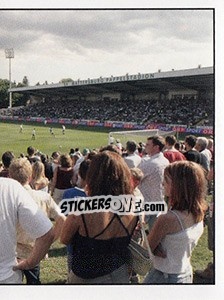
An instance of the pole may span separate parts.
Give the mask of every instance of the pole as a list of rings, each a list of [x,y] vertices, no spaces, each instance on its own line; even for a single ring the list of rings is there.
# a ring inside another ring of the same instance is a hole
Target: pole
[[[9,58],[9,88],[11,91],[11,58]],[[9,95],[9,108],[12,108],[12,93],[10,90]]]
[[[12,92],[10,91],[12,86],[11,81],[11,58],[14,58],[14,49],[12,48],[8,49],[5,49],[5,54],[7,59],[9,59],[9,108],[12,108]]]

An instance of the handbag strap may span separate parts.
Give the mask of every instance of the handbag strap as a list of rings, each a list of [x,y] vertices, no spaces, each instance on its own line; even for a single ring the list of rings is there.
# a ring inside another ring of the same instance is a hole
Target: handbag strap
[[[146,233],[144,229],[144,227],[142,221],[142,217],[140,214],[139,219],[139,220],[141,227],[141,231],[143,238],[144,242],[145,240],[146,248],[147,248],[150,259],[152,259],[154,256],[152,252],[147,238]]]

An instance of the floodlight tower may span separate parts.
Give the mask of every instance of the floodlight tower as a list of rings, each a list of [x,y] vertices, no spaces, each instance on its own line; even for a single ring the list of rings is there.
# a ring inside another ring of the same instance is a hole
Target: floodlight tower
[[[5,49],[5,55],[8,60],[9,58],[9,90],[10,90],[11,90],[11,59],[14,58],[14,49],[12,48],[8,49]],[[9,91],[9,108],[12,108],[12,93]]]

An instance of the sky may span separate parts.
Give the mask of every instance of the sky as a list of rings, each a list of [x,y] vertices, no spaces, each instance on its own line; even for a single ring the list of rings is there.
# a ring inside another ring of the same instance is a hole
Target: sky
[[[209,9],[198,10],[194,9],[189,10],[181,9],[172,10],[168,9],[153,10],[137,9],[99,10],[95,9],[81,10],[70,9],[60,10],[53,9],[37,10],[0,10],[0,79],[9,79],[9,61],[5,56],[5,49],[14,48],[14,57],[11,61],[11,79],[17,83],[22,81],[24,76],[27,76],[30,85],[34,85],[38,82],[58,83],[62,79],[71,77],[72,80],[114,76],[121,76],[127,73],[132,74],[162,71],[179,70],[193,68],[197,68],[199,64],[203,67],[213,66],[213,11]]]

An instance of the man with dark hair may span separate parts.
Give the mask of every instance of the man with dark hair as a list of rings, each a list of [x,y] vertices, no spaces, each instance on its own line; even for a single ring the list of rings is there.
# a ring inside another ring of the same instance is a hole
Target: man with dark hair
[[[165,167],[169,165],[169,161],[163,155],[162,151],[165,145],[165,139],[161,136],[153,136],[148,138],[145,147],[145,152],[149,155],[141,159],[139,167],[143,172],[144,176],[139,185],[139,188],[143,195],[145,202],[160,202],[164,201],[163,184],[163,175]],[[148,224],[150,230],[156,217],[155,215],[146,215],[145,219]]]
[[[200,152],[197,151],[194,147],[195,147],[197,138],[196,137],[192,135],[189,135],[185,137],[185,141],[184,141],[186,152],[183,153],[187,160],[190,161],[192,161],[201,164],[201,157]]]
[[[4,169],[0,172],[0,177],[9,177],[9,170],[8,170],[12,160],[14,159],[14,155],[11,151],[7,151],[3,153],[2,157],[2,161]]]
[[[185,156],[179,151],[176,149],[175,148],[176,139],[174,135],[167,135],[165,139],[165,146],[166,148],[163,153],[164,155],[169,161],[171,163],[175,161],[186,160]]]
[[[127,155],[124,159],[130,169],[131,168],[138,167],[141,161],[141,157],[137,154],[135,152],[137,148],[137,145],[135,141],[127,141],[126,146]]]
[[[53,169],[51,164],[48,159],[47,155],[43,154],[41,154],[40,159],[41,157],[41,161],[44,165],[44,169],[45,175],[48,179],[50,181],[52,180],[53,176]]]
[[[28,153],[27,158],[29,160],[31,164],[35,163],[36,161],[40,161],[40,157],[35,155],[35,149],[31,146],[30,145],[27,149],[27,155]]]

